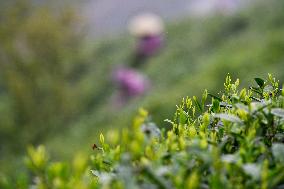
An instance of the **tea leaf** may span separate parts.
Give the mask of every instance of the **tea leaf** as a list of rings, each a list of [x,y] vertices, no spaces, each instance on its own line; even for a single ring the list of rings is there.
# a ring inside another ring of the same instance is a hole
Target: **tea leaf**
[[[265,81],[263,79],[259,78],[254,78],[254,79],[258,85],[259,87],[263,89],[264,87]]]
[[[215,115],[214,117],[226,120],[231,122],[238,123],[242,123],[242,120],[238,117],[234,115],[221,113],[219,114],[215,114]]]
[[[276,116],[283,118],[284,118],[284,109],[280,108],[273,108],[272,110],[271,108],[271,113]]]
[[[273,155],[275,158],[277,160],[283,163],[284,163],[284,144],[279,143],[276,143],[272,144],[272,151]]]

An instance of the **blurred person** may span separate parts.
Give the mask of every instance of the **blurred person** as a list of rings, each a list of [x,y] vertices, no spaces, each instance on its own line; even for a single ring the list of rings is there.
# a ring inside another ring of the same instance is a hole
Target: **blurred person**
[[[146,59],[158,53],[161,48],[163,47],[164,43],[164,25],[162,19],[158,16],[154,14],[150,13],[144,13],[136,16],[130,20],[129,24],[129,28],[128,28],[131,35],[132,35],[136,38],[137,42],[135,52],[134,54],[134,58],[132,59],[131,66],[136,67],[138,67],[145,63]]]
[[[140,96],[144,95],[149,89],[150,83],[148,79],[145,75],[138,71],[138,68],[146,62],[147,58],[151,57],[158,53],[163,46],[164,42],[164,34],[163,36],[164,27],[163,22],[160,17],[154,14],[150,13],[146,13],[135,16],[131,19],[129,23],[129,30],[130,34],[136,38],[137,42],[133,57],[130,61],[130,67],[120,67],[115,69],[113,73],[113,80],[115,84],[118,88],[118,94],[114,98],[115,104],[120,107],[126,103],[131,99]]]
[[[115,98],[115,102],[117,106],[119,106],[123,105],[131,99],[135,97],[144,95],[148,90],[150,86],[150,84],[146,76],[143,74],[132,68],[122,67],[116,68],[113,74],[113,80],[115,84],[118,88],[119,89],[118,94]]]

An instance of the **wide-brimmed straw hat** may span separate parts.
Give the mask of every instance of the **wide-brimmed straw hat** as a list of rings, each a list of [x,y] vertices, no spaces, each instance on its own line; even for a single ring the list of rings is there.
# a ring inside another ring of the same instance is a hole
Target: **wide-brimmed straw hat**
[[[142,13],[144,14],[140,14],[134,17],[130,20],[128,29],[131,34],[136,37],[141,37],[151,35],[158,35],[162,33],[164,29],[164,25],[162,20],[158,15],[151,13]]]

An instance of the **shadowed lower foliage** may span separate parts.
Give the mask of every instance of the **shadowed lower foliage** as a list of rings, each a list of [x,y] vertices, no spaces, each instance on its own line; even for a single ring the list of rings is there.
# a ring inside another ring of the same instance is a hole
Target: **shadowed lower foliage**
[[[93,146],[94,151],[89,160],[84,156],[75,156],[73,163],[55,162],[50,162],[43,146],[37,148],[29,147],[26,162],[28,167],[31,172],[28,176],[22,177],[17,181],[9,181],[6,177],[1,177],[1,188],[27,188],[31,186],[38,188],[125,188],[129,189],[138,188],[152,189],[159,188],[166,189],[179,188],[282,188],[284,183],[284,93],[275,79],[270,74],[267,81],[255,77],[257,85],[248,89],[239,89],[239,80],[232,82],[231,77],[227,76],[221,96],[217,96],[210,94],[205,90],[200,101],[196,97],[190,98],[184,98],[174,114],[173,120],[164,120],[172,125],[171,130],[160,129],[149,120],[147,111],[141,109],[134,120],[132,127],[118,132],[110,129],[105,138],[102,133],[99,137],[100,143]]]

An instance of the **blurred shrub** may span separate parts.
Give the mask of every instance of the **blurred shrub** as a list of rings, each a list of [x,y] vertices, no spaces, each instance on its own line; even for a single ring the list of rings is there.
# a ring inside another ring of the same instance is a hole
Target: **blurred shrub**
[[[106,140],[102,133],[99,138],[101,144],[94,144],[93,148],[96,152],[91,156],[91,160],[88,164],[83,156],[76,157],[73,164],[59,163],[50,163],[44,147],[29,148],[26,162],[33,174],[33,178],[22,179],[22,184],[15,184],[2,176],[0,182],[2,188],[26,188],[30,185],[36,188],[125,188],[129,189],[138,188],[152,189],[159,188],[166,189],[179,188],[282,188],[284,181],[283,169],[284,165],[284,92],[280,89],[278,81],[270,75],[266,81],[259,78],[254,78],[258,86],[247,89],[239,89],[239,80],[232,82],[231,77],[227,76],[221,96],[216,96],[205,91],[200,101],[196,97],[190,98],[184,98],[174,114],[173,120],[164,120],[172,125],[172,129],[168,131],[158,129],[155,124],[149,121],[148,113],[142,109],[134,120],[132,129],[123,129],[120,134],[114,131],[108,134]]]
[[[79,102],[80,93],[77,88],[77,84],[80,80],[80,75],[83,65],[81,52],[83,31],[80,28],[80,19],[73,10],[67,8],[63,11],[52,11],[46,7],[36,7],[25,1],[17,1],[16,3],[12,3],[0,13],[0,100],[1,98],[0,107],[0,140],[1,145],[9,147],[14,144],[14,149],[20,149],[22,144],[29,142],[35,142],[47,135],[47,131],[55,128],[63,122],[67,124],[74,114],[79,111],[83,104]]]

